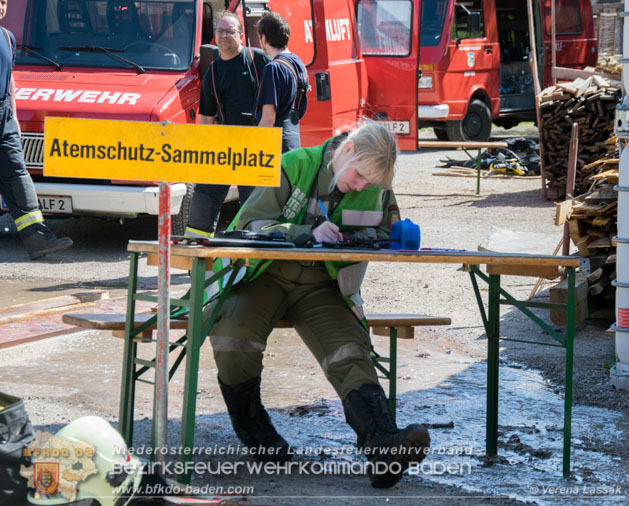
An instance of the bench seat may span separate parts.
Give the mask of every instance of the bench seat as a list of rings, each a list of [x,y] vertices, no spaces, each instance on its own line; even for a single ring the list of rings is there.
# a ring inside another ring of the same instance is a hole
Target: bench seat
[[[447,317],[437,317],[418,314],[367,314],[367,321],[373,334],[389,336],[389,357],[381,356],[372,349],[371,357],[375,367],[389,383],[389,406],[395,418],[397,386],[396,388],[397,362],[397,338],[413,339],[415,327],[424,326],[451,325],[451,319]],[[63,322],[83,328],[97,330],[110,330],[115,337],[125,338],[126,314],[68,314],[63,315]],[[137,335],[134,341],[138,343],[147,343],[154,342],[152,334],[157,325],[155,323]],[[135,317],[135,327],[143,324],[150,318],[155,317],[156,313],[137,313]],[[188,319],[170,319],[170,329],[187,329]],[[293,328],[288,320],[280,320],[275,324],[275,328]],[[142,364],[146,367],[147,363],[134,358],[133,362]]]
[[[410,339],[414,337],[414,327],[421,326],[428,326],[451,325],[451,319],[447,317],[439,317],[416,314],[367,314],[367,319],[369,326],[376,335],[389,335],[391,328],[397,329],[397,338]],[[89,314],[85,313],[75,314],[69,313],[63,315],[63,322],[86,329],[105,330],[111,330],[115,337],[124,337],[124,333],[126,317],[124,314]],[[186,329],[188,321],[184,319],[170,319],[170,329]],[[155,313],[140,313],[135,315],[136,326],[142,324],[155,315]],[[288,320],[280,320],[275,324],[274,328],[293,328]],[[151,331],[155,329],[157,325],[152,325],[142,337],[150,337]]]

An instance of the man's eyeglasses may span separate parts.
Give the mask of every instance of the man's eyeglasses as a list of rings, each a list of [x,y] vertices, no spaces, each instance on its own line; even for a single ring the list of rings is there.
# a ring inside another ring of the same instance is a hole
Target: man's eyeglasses
[[[231,29],[217,29],[216,32],[219,36],[225,35],[234,36],[240,33],[239,31]]]

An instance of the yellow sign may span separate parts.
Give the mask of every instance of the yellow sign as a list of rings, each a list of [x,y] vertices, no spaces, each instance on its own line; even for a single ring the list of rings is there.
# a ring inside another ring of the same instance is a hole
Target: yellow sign
[[[253,127],[204,125],[46,117],[45,122],[44,157],[44,172],[45,176],[173,182],[192,182],[216,184],[232,184],[258,186],[280,186],[281,129]]]

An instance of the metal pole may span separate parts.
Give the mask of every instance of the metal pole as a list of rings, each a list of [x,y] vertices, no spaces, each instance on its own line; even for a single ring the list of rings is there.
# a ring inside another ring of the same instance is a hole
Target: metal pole
[[[170,275],[169,268],[170,264],[171,202],[170,183],[160,183],[159,188],[158,254],[158,304],[155,381],[154,386],[153,421],[153,448],[165,448],[167,444],[168,402],[168,354],[170,315],[169,291],[170,285]],[[155,462],[165,462],[165,455],[160,451],[156,451]]]
[[[500,332],[499,328],[500,324],[500,275],[489,275],[489,282],[488,307],[488,321],[487,330],[488,346],[487,369],[487,378],[486,449],[486,458],[489,460],[497,455],[498,423],[499,381],[499,349],[500,343],[499,338]]]
[[[390,327],[390,342],[389,383],[389,405],[394,421],[396,420],[396,412],[397,390],[396,378],[397,364],[397,329],[394,327]]]
[[[481,173],[482,157],[482,148],[479,148],[478,151],[477,156],[475,159],[475,163],[477,171],[477,177],[476,194],[479,195],[480,193],[480,177]]]
[[[579,142],[578,136],[579,134],[579,125],[573,122],[572,127],[570,144],[567,176],[566,189],[566,200],[574,198],[574,192]],[[564,223],[562,255],[565,256],[569,255],[570,243],[569,228],[568,221]],[[561,279],[565,279],[565,275],[563,275]]]
[[[538,71],[537,46],[535,35],[535,30],[533,9],[532,0],[527,0],[527,6],[529,29],[529,40],[530,50],[529,54],[532,55],[531,64],[535,94],[535,104],[537,125],[539,130],[540,169],[540,173],[542,186],[542,197],[545,201],[547,197],[546,187],[544,165],[544,155],[542,137],[542,129],[541,114],[539,100],[539,95],[541,91],[541,85]],[[542,52],[545,47],[542,40]]]
[[[247,13],[248,9],[246,5],[246,1],[242,0],[242,12],[243,16],[244,26],[245,45],[249,47],[251,46],[251,43],[249,39],[248,24],[247,16],[248,12]]]
[[[123,366],[121,382],[121,392],[119,414],[119,424],[118,429],[128,446],[132,446],[133,426],[133,417],[135,394],[135,361],[137,354],[137,344],[134,340],[132,333],[134,323],[133,316],[135,313],[135,296],[137,289],[138,257],[138,253],[132,252],[130,256],[130,264],[127,297],[127,307],[123,355]]]
[[[557,80],[555,76],[554,77],[554,73],[556,66],[556,16],[555,18],[556,11],[555,6],[556,8],[556,1],[552,0],[551,5],[551,33],[552,55],[552,69],[551,73],[553,78],[553,84],[556,84]]]
[[[531,70],[533,75],[533,82],[536,97],[541,92],[541,86],[539,78],[537,62],[537,50],[536,52],[537,45],[535,37],[535,30],[533,10],[532,0],[527,0],[527,7],[529,30],[530,60],[532,62],[532,66]]]
[[[568,274],[568,288],[566,342],[565,390],[564,418],[563,465],[563,474],[566,478],[570,473],[571,433],[573,382],[573,368],[574,342],[575,322],[574,318],[575,314],[575,269],[572,267],[567,268]]]

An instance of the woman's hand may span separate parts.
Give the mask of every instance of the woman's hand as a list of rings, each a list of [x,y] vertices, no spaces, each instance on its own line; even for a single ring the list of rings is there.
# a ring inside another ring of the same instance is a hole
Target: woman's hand
[[[341,241],[343,238],[338,226],[333,223],[329,221],[325,221],[311,232],[318,243],[324,242],[334,242]]]

